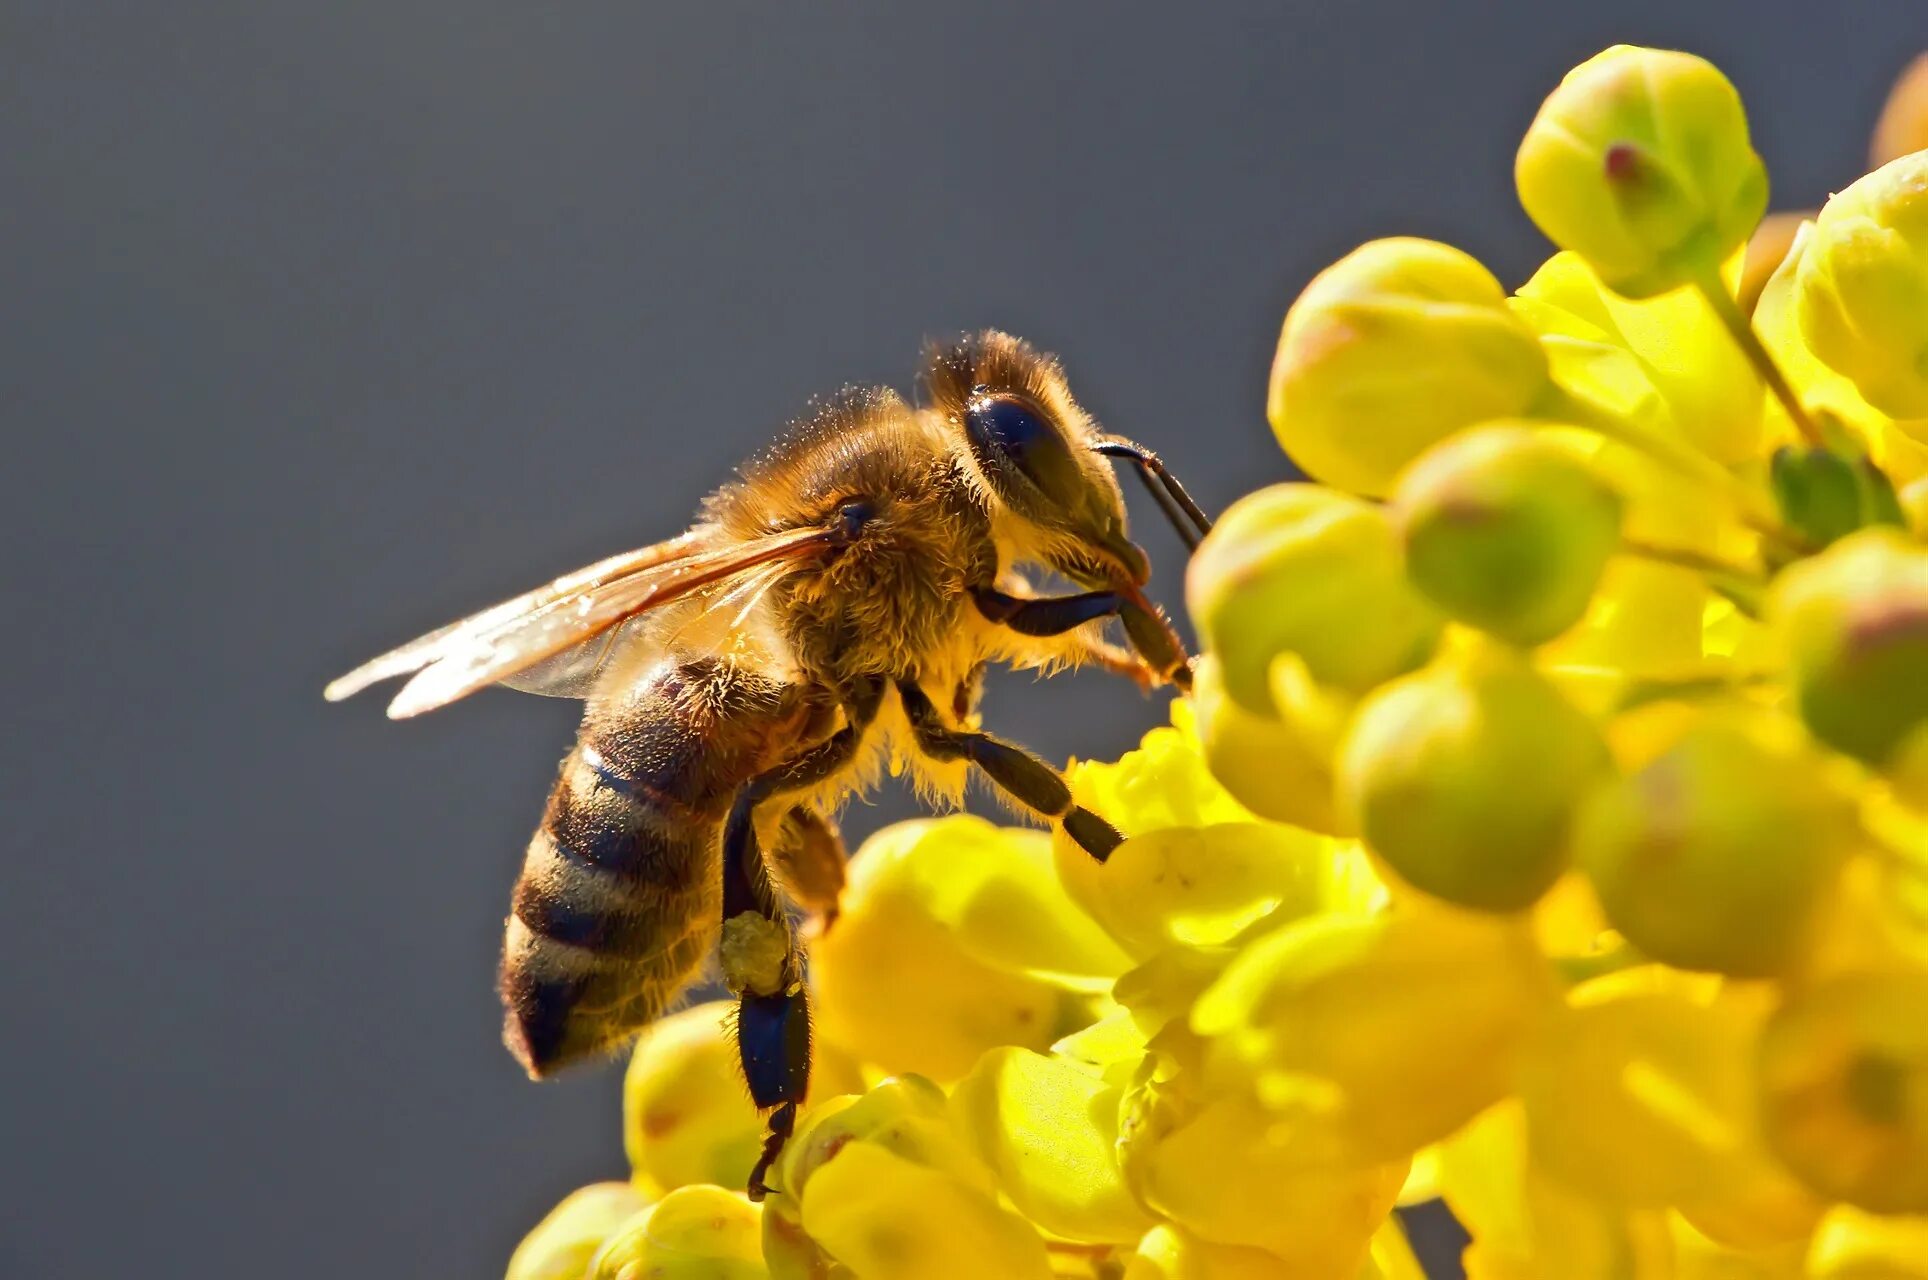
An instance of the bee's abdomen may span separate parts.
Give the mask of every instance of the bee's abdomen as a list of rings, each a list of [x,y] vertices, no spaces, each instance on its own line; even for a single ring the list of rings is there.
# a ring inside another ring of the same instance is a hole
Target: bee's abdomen
[[[614,1047],[661,1014],[697,974],[713,947],[719,926],[721,879],[718,846],[724,816],[738,786],[763,768],[772,742],[791,727],[782,690],[714,660],[661,669],[622,700],[590,711],[578,747],[566,758],[514,891],[501,968],[506,1043],[532,1075],[539,1076]]]

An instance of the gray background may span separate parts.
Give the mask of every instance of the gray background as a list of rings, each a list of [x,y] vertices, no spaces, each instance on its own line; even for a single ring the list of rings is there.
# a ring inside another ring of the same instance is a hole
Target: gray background
[[[383,722],[378,700],[324,707],[322,682],[377,649],[590,558],[677,531],[703,491],[812,396],[850,379],[908,384],[921,338],[996,323],[1063,353],[1081,395],[1107,423],[1164,451],[1210,507],[1286,471],[1261,419],[1264,374],[1282,310],[1310,273],[1366,236],[1405,231],[1457,241],[1516,284],[1545,251],[1511,197],[1511,153],[1537,101],[1570,64],[1616,38],[1687,47],[1714,57],[1742,87],[1782,205],[1814,202],[1854,176],[1882,89],[1928,34],[1924,3],[1308,3],[1159,9],[1092,5],[795,6],[449,3],[22,4],[0,2],[0,476],[7,686],[0,908],[0,1276],[470,1277],[497,1274],[513,1241],[566,1189],[619,1171],[616,1069],[533,1087],[499,1047],[492,971],[507,891],[574,718],[568,705],[493,693],[406,727]],[[992,688],[990,720],[1054,756],[1118,752],[1162,709],[1096,676]],[[1164,599],[1177,600],[1176,541],[1143,518]]]

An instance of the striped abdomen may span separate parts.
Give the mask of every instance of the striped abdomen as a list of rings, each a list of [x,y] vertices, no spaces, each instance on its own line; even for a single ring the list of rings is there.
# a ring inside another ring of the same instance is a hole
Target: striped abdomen
[[[576,748],[566,758],[515,888],[500,973],[507,1045],[534,1077],[620,1044],[660,1014],[696,976],[716,943],[720,920],[720,834],[734,795],[745,781],[794,754],[812,728],[814,705],[793,687],[772,683],[720,658],[658,667],[624,695],[590,707]]]

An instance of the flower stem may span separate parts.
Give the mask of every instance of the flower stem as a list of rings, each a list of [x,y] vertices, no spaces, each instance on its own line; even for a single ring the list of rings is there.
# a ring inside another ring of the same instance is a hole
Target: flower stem
[[[1765,496],[1700,450],[1676,440],[1646,430],[1562,391],[1557,391],[1546,407],[1553,417],[1629,447],[1679,475],[1712,489],[1731,505],[1742,524],[1789,553],[1799,555],[1805,550],[1799,537],[1782,523]]]
[[[1764,382],[1777,398],[1806,441],[1815,448],[1826,447],[1819,427],[1807,412],[1781,370],[1760,340],[1749,319],[1726,289],[1717,273],[1696,280],[1695,287],[1708,304]]]
[[[1688,548],[1671,547],[1623,537],[1619,548],[1622,553],[1641,559],[1682,568],[1705,574],[1737,579],[1743,582],[1761,584],[1763,580],[1759,574],[1747,566]]]

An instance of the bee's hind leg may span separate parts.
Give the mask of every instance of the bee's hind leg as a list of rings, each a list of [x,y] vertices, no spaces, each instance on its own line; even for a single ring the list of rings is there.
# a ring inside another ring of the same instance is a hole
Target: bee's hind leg
[[[916,683],[903,680],[897,688],[920,750],[937,760],[968,760],[984,772],[1000,789],[1031,811],[1057,822],[1071,838],[1096,860],[1103,862],[1124,837],[1102,817],[1074,803],[1069,786],[1059,772],[1025,750],[986,733],[956,729],[943,722],[935,705]]]
[[[726,822],[723,841],[723,920],[721,953],[724,981],[739,999],[735,1031],[745,1081],[758,1108],[769,1113],[763,1148],[748,1180],[747,1195],[758,1202],[766,1195],[768,1174],[795,1126],[798,1109],[807,1094],[811,1067],[810,1019],[802,953],[795,933],[773,889],[756,833],[755,810],[766,800],[820,783],[849,763],[878,707],[883,687],[880,683],[857,691],[845,704],[846,726],[788,763],[754,778],[739,791]]]

